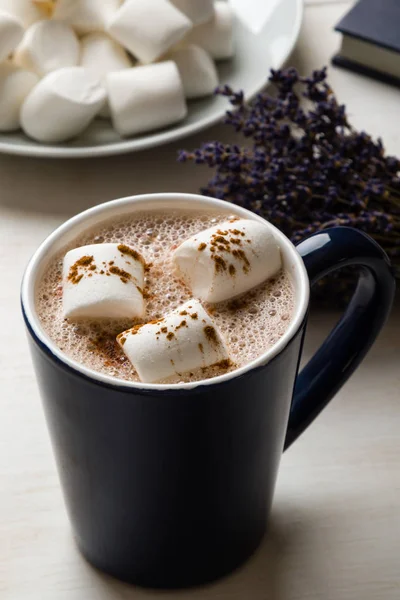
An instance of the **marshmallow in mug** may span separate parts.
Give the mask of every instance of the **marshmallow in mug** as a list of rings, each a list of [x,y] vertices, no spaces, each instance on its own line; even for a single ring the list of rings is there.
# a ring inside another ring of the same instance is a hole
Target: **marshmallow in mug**
[[[36,72],[39,76],[43,76],[55,70],[65,67],[78,65],[80,53],[80,45],[77,36],[69,25],[61,22],[43,20],[32,25],[26,32],[21,43],[15,53],[14,59],[15,63],[22,67]]]
[[[15,49],[21,41],[24,35],[24,27],[21,21],[16,17],[0,10],[0,62],[8,58],[9,56]]]
[[[106,86],[106,76],[110,73],[130,68],[134,65],[124,48],[106,34],[101,32],[96,32],[84,36],[81,41],[81,65],[90,71],[95,77],[99,79],[104,87]],[[99,116],[110,119],[111,113],[107,102],[104,108],[100,111]]]
[[[115,14],[109,24],[108,30],[111,36],[128,50],[142,63],[151,63],[167,52],[170,48],[182,39],[192,27],[191,21],[181,12],[167,0],[129,0],[123,4]]]
[[[120,334],[116,339],[137,372],[141,382],[155,383],[175,375],[180,375],[201,368],[219,364],[229,360],[229,353],[221,334],[210,316],[204,309],[199,301],[193,299],[182,305],[159,320],[143,325],[139,325]]]
[[[145,314],[145,303],[143,294],[145,262],[142,256],[132,248],[124,244],[107,243],[89,245],[74,249],[68,252],[64,258],[63,271],[63,312],[65,317],[72,320],[84,318],[88,319],[111,318],[143,318]]]
[[[206,96],[213,94],[219,82],[217,70],[213,60],[209,54],[201,47],[192,44],[187,46],[178,48],[168,54],[167,57],[175,62],[178,68],[183,85],[185,95],[188,99]]]
[[[70,139],[82,133],[102,108],[106,100],[106,94],[104,89],[96,79],[83,67],[67,67],[48,74],[39,82],[24,101],[21,111],[21,126],[26,134],[39,142],[48,143],[59,143]]]
[[[214,0],[170,0],[174,5],[191,20],[194,25],[198,25],[207,22],[211,20],[214,14]]]
[[[242,219],[232,219],[197,234],[182,243],[174,252],[173,259],[180,276],[196,297],[208,302],[214,303],[224,301],[246,292],[272,277],[281,269],[282,261],[279,247],[268,226],[258,221]]]
[[[0,0],[0,10],[12,15],[21,21],[24,27],[29,27],[33,23],[43,18],[43,15],[38,5],[37,6],[33,0]]]
[[[122,136],[128,136],[160,128],[182,120],[187,115],[187,108],[182,84],[176,64],[170,61],[143,66],[112,73],[107,76],[107,89],[113,124],[117,132]]]
[[[38,82],[39,78],[34,73],[21,69],[9,62],[0,63],[0,132],[8,132],[20,129],[20,113],[21,107],[26,98]]]
[[[120,0],[57,0],[53,14],[53,18],[57,20],[67,22],[81,35],[97,31],[104,31],[108,23],[120,6]]]
[[[215,4],[215,12],[213,18],[208,22],[194,28],[189,34],[185,40],[186,43],[194,44],[202,47],[216,60],[231,58],[234,54],[233,35],[233,12],[228,2],[218,0]]]

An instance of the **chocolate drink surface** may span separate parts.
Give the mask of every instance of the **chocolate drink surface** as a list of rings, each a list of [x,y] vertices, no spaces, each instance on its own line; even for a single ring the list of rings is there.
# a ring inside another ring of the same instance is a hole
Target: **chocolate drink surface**
[[[36,293],[36,306],[43,328],[55,344],[72,359],[90,369],[118,379],[140,382],[139,377],[116,341],[117,335],[135,325],[161,318],[193,297],[190,291],[179,278],[172,260],[173,251],[190,236],[225,221],[231,214],[206,211],[161,211],[135,212],[130,216],[113,220],[87,231],[78,237],[52,260],[42,278],[38,283]],[[89,320],[69,321],[64,318],[62,307],[62,266],[64,255],[68,250],[90,244],[100,244],[108,242],[126,244],[138,251],[146,260],[145,290],[146,316],[144,320]],[[211,316],[224,338],[229,349],[230,363],[204,368],[174,376],[162,383],[174,383],[204,380],[239,368],[259,357],[278,341],[288,328],[294,308],[295,300],[293,288],[289,275],[282,269],[276,276],[236,298],[213,304],[203,302],[203,306]]]

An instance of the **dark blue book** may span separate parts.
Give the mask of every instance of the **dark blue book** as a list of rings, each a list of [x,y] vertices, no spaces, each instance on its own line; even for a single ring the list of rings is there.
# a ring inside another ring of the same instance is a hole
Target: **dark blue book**
[[[338,53],[333,58],[331,63],[400,87],[400,0],[360,0],[342,19],[334,29],[342,34],[342,44]]]

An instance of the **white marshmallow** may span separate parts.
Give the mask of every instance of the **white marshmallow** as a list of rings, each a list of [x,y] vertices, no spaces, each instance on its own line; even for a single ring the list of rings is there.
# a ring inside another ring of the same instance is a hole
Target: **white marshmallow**
[[[215,10],[214,17],[207,23],[197,26],[190,32],[185,41],[202,47],[216,60],[231,58],[234,54],[233,33],[233,12],[228,2],[219,0],[215,4]]]
[[[143,318],[145,314],[145,304],[143,295],[144,275],[144,259],[139,255],[133,255],[126,252],[128,247],[114,243],[89,245],[69,251],[64,258],[63,271],[63,308],[64,316],[69,319],[130,318]]]
[[[64,21],[68,23],[80,34],[84,34],[96,31],[105,31],[107,24],[119,7],[121,0],[57,0],[53,16],[54,19]]]
[[[109,25],[109,33],[143,63],[151,63],[167,52],[170,48],[182,39],[192,27],[191,21],[167,0],[126,0],[114,16]]]
[[[173,260],[178,270],[179,274],[195,296],[202,300],[214,303],[223,301],[243,293],[258,285],[275,275],[281,267],[281,254],[276,241],[268,226],[258,221],[241,219],[228,221],[199,233],[193,236],[181,244],[174,252]]]
[[[179,375],[200,368],[214,365],[229,359],[228,351],[222,336],[211,318],[198,301],[190,300],[158,321],[135,327],[118,335],[117,340],[126,355],[136,370],[142,382],[151,383],[158,382],[174,375]]]
[[[170,52],[167,57],[175,62],[178,68],[183,85],[186,98],[194,98],[212,95],[219,83],[217,70],[211,57],[201,46],[189,45],[186,47],[182,47]]]
[[[126,51],[106,34],[101,32],[95,32],[82,38],[81,43],[81,65],[90,71],[95,77],[99,79],[105,88],[107,74],[129,68],[134,66]],[[108,101],[100,113],[100,116],[107,118],[111,117]]]
[[[114,127],[121,136],[128,136],[160,128],[181,120],[186,116],[187,110],[182,83],[175,62],[167,61],[157,64],[137,67],[127,70],[111,73],[107,77],[107,89]]]
[[[40,77],[58,69],[77,65],[79,61],[80,49],[78,38],[70,26],[64,23],[55,21],[43,20],[32,25],[26,32],[23,39],[14,56],[14,62],[22,67],[36,72]]]
[[[22,22],[14,16],[0,10],[0,62],[8,58],[8,57],[15,49],[23,38],[24,32],[24,28]]]
[[[35,74],[21,69],[10,63],[4,63],[0,64],[0,132],[8,132],[20,129],[20,109],[25,99],[40,79]]]
[[[83,67],[68,67],[50,73],[43,78],[27,97],[22,107],[21,114],[21,125],[26,134],[39,142],[50,143],[62,142],[81,134],[104,105],[106,98],[105,92],[98,81],[93,78]]]
[[[38,5],[37,5],[31,0],[0,0],[0,10],[1,10],[17,18],[23,23],[24,27],[29,27],[33,23],[43,18],[43,14]]]
[[[172,3],[191,20],[194,25],[197,25],[210,21],[214,14],[214,0],[171,0]]]

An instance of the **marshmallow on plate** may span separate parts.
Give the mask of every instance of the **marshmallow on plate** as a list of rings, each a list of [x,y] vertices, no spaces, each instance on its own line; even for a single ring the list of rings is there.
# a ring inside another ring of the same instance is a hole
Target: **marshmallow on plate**
[[[276,274],[280,269],[282,264],[280,251],[277,243],[267,224],[251,220],[239,219],[227,221],[194,235],[179,246],[173,254],[173,260],[178,270],[179,274],[195,296],[202,300],[214,303],[226,300],[248,291]]]
[[[112,73],[107,76],[107,89],[113,124],[118,133],[122,136],[129,136],[163,127],[181,120],[186,116],[187,110],[182,83],[175,63],[170,61],[143,66]]]
[[[228,350],[220,333],[210,316],[197,300],[190,300],[161,319],[144,325],[139,325],[120,334],[117,339],[124,352],[136,370],[142,382],[151,383],[158,382],[174,375],[180,375],[199,368],[210,366],[229,360]]]
[[[198,25],[204,23],[208,21],[213,17],[214,11],[214,0],[171,0],[172,3],[191,20],[194,25]]]
[[[23,23],[24,27],[29,27],[33,23],[43,18],[42,12],[33,0],[0,0],[0,10],[16,17]]]
[[[39,82],[26,99],[21,109],[21,125],[26,134],[39,142],[50,143],[62,142],[81,134],[104,105],[106,98],[105,90],[95,78],[83,67],[67,67],[48,74]]]
[[[104,31],[109,21],[120,6],[120,0],[57,0],[52,18],[67,22],[80,34],[84,34],[96,31]]]
[[[43,20],[32,25],[26,32],[21,43],[17,49],[14,56],[14,62],[22,67],[36,72],[39,76],[43,76],[51,72],[64,67],[75,66],[79,63],[80,47],[78,38],[70,26],[64,23],[55,21]]]
[[[209,54],[204,49],[199,46],[193,45],[189,45],[185,47],[178,48],[167,55],[167,58],[174,61],[178,68],[183,85],[185,95],[188,99],[212,95],[219,82],[217,70],[213,60]]]
[[[14,131],[20,129],[20,109],[25,99],[40,79],[35,74],[19,68],[9,62],[5,62],[0,65],[0,131],[5,132]]]
[[[202,47],[216,60],[231,58],[234,54],[233,35],[233,12],[228,2],[218,0],[215,4],[215,10],[214,17],[207,23],[198,26],[193,29],[186,38],[185,42],[195,44]]]
[[[144,275],[145,262],[142,256],[133,249],[126,245],[114,243],[106,243],[83,246],[69,251],[64,258],[63,271],[63,312],[65,317],[70,319],[129,318],[143,318],[145,314],[145,304],[143,295]]]
[[[181,12],[167,0],[127,0],[115,14],[108,27],[110,35],[130,51],[141,63],[151,63],[168,51],[172,46],[181,40],[192,27],[191,21]]]
[[[22,22],[16,17],[0,10],[0,62],[8,58],[12,51],[14,51],[22,39],[24,34],[24,28]]]
[[[81,65],[87,69],[105,85],[107,74],[129,68],[133,66],[132,61],[125,50],[116,42],[110,38],[107,34],[100,32],[96,32],[87,35],[81,39]],[[110,118],[110,110],[107,102],[99,115],[105,118]]]

